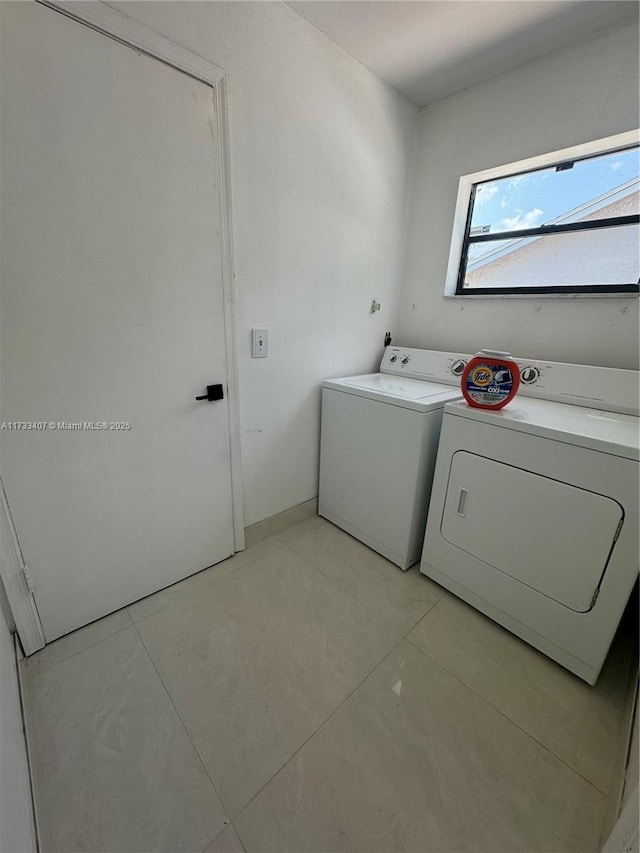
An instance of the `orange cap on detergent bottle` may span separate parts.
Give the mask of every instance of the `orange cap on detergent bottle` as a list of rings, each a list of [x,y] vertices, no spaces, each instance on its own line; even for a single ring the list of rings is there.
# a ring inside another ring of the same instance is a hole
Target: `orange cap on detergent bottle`
[[[520,383],[520,371],[518,365],[509,353],[483,349],[474,356],[467,364],[462,374],[461,381],[461,388],[463,395],[470,406],[479,408],[494,409],[500,409],[509,403],[517,393]]]

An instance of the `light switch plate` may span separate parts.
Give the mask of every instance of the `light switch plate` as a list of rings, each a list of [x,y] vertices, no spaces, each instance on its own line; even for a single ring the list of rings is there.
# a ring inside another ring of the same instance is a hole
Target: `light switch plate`
[[[264,328],[252,328],[252,358],[264,358],[268,357],[268,329]]]

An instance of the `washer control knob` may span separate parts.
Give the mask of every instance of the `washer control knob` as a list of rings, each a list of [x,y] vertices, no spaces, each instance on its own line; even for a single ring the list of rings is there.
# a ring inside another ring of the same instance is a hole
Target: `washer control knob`
[[[389,363],[393,364],[394,363],[397,361],[397,356],[396,354],[392,354],[389,359]]]
[[[403,355],[400,360],[402,365],[406,365],[409,361],[410,359],[408,355]]]
[[[460,376],[463,372],[466,366],[466,362],[462,359],[458,359],[453,362],[450,369],[451,369],[452,374],[456,376]]]
[[[523,368],[521,375],[521,379],[524,384],[534,384],[537,380],[539,378],[540,372],[538,368],[530,366],[526,366],[528,367]]]

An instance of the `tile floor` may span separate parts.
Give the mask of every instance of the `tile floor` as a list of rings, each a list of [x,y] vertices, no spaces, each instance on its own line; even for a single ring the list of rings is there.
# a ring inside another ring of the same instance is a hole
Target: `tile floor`
[[[633,624],[619,634],[597,687],[591,688],[418,573],[416,566],[406,574],[332,525],[315,516],[268,536],[230,559],[62,639],[22,663],[22,680],[42,853],[79,851],[233,853],[241,851],[319,851],[443,853],[474,850],[495,853],[599,850],[612,822],[637,652]]]

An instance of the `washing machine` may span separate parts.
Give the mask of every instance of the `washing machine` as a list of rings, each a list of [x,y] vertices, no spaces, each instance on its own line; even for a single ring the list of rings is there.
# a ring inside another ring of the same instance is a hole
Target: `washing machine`
[[[460,398],[460,376],[470,355],[388,346],[385,351],[378,373],[327,380],[323,383],[319,493],[319,514],[338,526],[405,570],[420,558],[444,404]]]
[[[518,396],[500,412],[469,407],[465,402],[449,403],[445,408],[421,565],[421,571],[591,684],[595,684],[638,573],[639,407],[639,375],[637,371],[519,360],[522,382]]]

